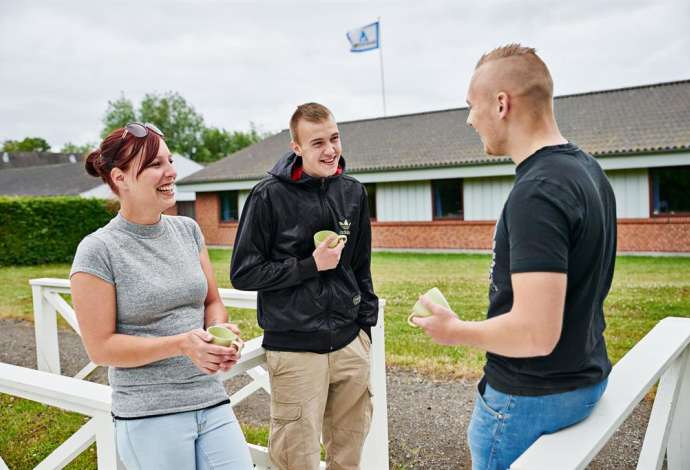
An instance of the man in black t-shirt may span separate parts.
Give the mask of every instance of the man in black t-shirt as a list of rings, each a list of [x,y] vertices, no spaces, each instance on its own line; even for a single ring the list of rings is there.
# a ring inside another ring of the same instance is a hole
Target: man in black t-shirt
[[[548,69],[532,48],[511,44],[494,50],[482,56],[475,69],[467,95],[469,110],[467,123],[477,131],[488,155],[509,155],[517,166],[515,182],[495,228],[487,320],[476,322],[462,321],[451,311],[421,298],[434,315],[413,320],[438,343],[473,346],[487,351],[487,358],[468,432],[474,469],[506,469],[542,434],[551,433],[585,419],[603,394],[611,367],[603,335],[605,327],[603,304],[612,283],[616,249],[616,204],[611,186],[597,161],[561,135],[553,113],[553,84]]]

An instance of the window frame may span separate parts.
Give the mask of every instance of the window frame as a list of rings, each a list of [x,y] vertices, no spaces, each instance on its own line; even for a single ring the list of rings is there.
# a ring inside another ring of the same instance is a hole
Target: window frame
[[[234,224],[239,222],[239,190],[228,190],[226,191],[218,191],[218,215],[220,224]],[[236,218],[230,219],[223,219],[223,195],[232,193],[235,205]]]
[[[444,178],[442,179],[431,179],[431,191],[432,221],[461,221],[465,220],[464,215],[464,196],[463,192],[464,188],[464,178]],[[437,211],[436,198],[436,185],[442,181],[456,181],[459,183],[460,211],[460,215],[456,216],[443,216],[439,217],[436,215]]]
[[[681,212],[669,213],[655,213],[655,201],[654,172],[660,170],[666,170],[674,168],[686,168],[690,173],[690,165],[673,165],[675,166],[654,167],[648,169],[648,180],[649,202],[649,218],[659,218],[690,217],[690,210]]]

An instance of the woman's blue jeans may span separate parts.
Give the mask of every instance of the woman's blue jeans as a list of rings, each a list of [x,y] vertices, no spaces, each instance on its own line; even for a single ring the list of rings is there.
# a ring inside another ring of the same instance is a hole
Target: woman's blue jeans
[[[232,409],[228,404],[202,410],[177,413],[163,416],[137,419],[115,419],[116,440],[119,457],[127,470],[153,470],[157,469],[194,470],[218,469],[227,470],[251,470],[253,466],[244,436]]]

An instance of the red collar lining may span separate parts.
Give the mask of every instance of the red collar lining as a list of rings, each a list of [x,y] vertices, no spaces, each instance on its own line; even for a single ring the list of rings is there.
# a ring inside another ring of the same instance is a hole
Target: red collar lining
[[[291,173],[291,179],[296,182],[301,180],[302,177],[304,172],[303,173],[303,168],[301,164],[301,162],[296,162],[293,166]],[[339,165],[336,171],[335,175],[338,175],[342,174],[342,167]]]

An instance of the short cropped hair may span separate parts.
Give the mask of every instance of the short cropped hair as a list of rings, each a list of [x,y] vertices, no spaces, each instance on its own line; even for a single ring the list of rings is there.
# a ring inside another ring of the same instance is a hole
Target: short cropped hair
[[[513,77],[524,85],[524,93],[529,94],[537,98],[548,98],[549,100],[553,98],[553,81],[547,66],[543,61],[536,53],[536,49],[524,46],[518,43],[513,43],[498,47],[482,55],[476,65],[475,70],[479,68],[486,63],[506,59],[511,59],[513,63],[511,70]]]
[[[332,112],[326,107],[318,103],[311,102],[309,103],[302,104],[297,107],[290,120],[289,127],[292,140],[299,143],[297,131],[297,127],[300,121],[303,120],[314,123],[319,123],[327,120],[330,118],[334,118]]]

